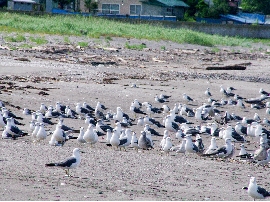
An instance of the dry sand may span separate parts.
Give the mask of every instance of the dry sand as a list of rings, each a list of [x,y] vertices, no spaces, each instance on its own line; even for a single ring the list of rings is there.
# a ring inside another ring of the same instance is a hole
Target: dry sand
[[[25,131],[29,131],[29,123],[31,116],[22,115],[22,107],[37,111],[42,103],[55,106],[57,101],[74,109],[76,103],[85,101],[94,108],[98,100],[115,113],[117,105],[121,107],[123,111],[131,116],[129,109],[130,104],[135,98],[141,102],[148,101],[158,108],[163,105],[154,101],[154,96],[162,93],[171,96],[167,105],[172,108],[175,103],[183,103],[182,94],[185,92],[196,100],[187,106],[195,108],[207,101],[204,92],[208,86],[215,99],[221,100],[220,85],[225,87],[232,86],[237,89],[235,93],[246,98],[259,97],[259,88],[270,91],[270,84],[269,57],[267,53],[267,46],[255,45],[250,48],[236,47],[218,47],[218,52],[211,48],[185,44],[181,45],[170,42],[141,41],[129,39],[114,38],[110,41],[103,39],[90,39],[70,37],[71,45],[64,44],[63,37],[51,36],[45,36],[49,42],[35,50],[7,50],[11,45],[16,46],[21,45],[1,42],[0,57],[0,85],[1,89],[0,100],[7,102],[6,107],[15,114],[23,118],[24,126],[18,126]],[[99,137],[99,142],[92,147],[80,144],[75,140],[70,140],[62,147],[55,147],[48,144],[50,136],[44,142],[33,144],[31,136],[25,136],[15,140],[2,139],[0,143],[1,147],[0,164],[0,185],[1,200],[139,200],[231,200],[251,200],[241,188],[248,185],[250,176],[256,176],[258,184],[270,190],[269,179],[269,167],[256,166],[238,161],[235,156],[239,153],[240,143],[235,143],[236,150],[233,158],[223,162],[212,158],[205,158],[194,155],[189,155],[186,162],[183,154],[171,152],[169,156],[163,155],[159,149],[159,144],[162,137],[152,137],[155,141],[154,150],[138,152],[129,147],[127,151],[116,151],[106,146],[104,137]],[[62,169],[44,167],[46,163],[58,161],[70,156],[75,146],[83,150],[81,165],[76,169],[71,171],[72,177],[67,177]],[[233,112],[238,115],[253,118],[256,111],[262,118],[266,117],[265,109],[258,110],[252,109],[248,104],[246,109],[239,109],[234,106],[224,106],[219,110]],[[237,64],[250,63],[244,71],[235,71],[204,70],[208,66],[220,66]],[[83,120],[77,119],[65,119],[63,123],[78,130],[81,126],[87,127]],[[147,48],[141,51],[124,49],[126,41],[132,44],[145,43]],[[86,41],[90,44],[88,48],[76,48],[77,41]],[[205,147],[209,146],[211,137],[207,135],[202,135]],[[256,145],[252,140],[250,144],[245,144],[249,152],[253,152]],[[138,138],[142,128],[135,125],[130,128],[136,132]],[[180,144],[174,134],[170,134],[174,145]],[[154,115],[155,120],[162,121],[163,115]],[[53,131],[56,126],[47,126],[45,131]],[[218,146],[224,145],[224,139],[218,139]],[[187,117],[194,125],[198,124],[194,118]],[[153,127],[162,134],[165,129]],[[129,87],[135,82],[138,88]],[[58,119],[52,119],[56,124]]]

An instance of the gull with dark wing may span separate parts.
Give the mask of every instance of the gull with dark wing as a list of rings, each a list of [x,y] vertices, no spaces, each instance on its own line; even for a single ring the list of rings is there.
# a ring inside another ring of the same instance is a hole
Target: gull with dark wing
[[[77,148],[76,147],[73,151],[73,155],[65,160],[57,163],[48,163],[44,165],[47,167],[58,167],[63,168],[68,176],[70,176],[69,171],[70,169],[74,169],[78,167],[80,165],[81,159],[80,154],[80,150]]]

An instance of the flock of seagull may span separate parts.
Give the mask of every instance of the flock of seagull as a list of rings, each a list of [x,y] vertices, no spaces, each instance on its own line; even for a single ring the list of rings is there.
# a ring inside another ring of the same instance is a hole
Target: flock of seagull
[[[240,152],[236,157],[243,161],[253,162],[259,165],[269,165],[270,159],[270,130],[269,132],[270,121],[266,118],[270,116],[270,102],[266,100],[270,98],[270,93],[269,93],[260,88],[258,97],[254,98],[244,98],[234,93],[236,89],[232,87],[225,88],[220,85],[220,94],[222,97],[219,101],[214,99],[208,87],[202,96],[207,97],[207,102],[197,108],[188,108],[194,100],[184,92],[183,97],[183,104],[179,103],[174,104],[173,108],[168,107],[170,96],[162,94],[153,98],[155,103],[163,106],[157,107],[148,102],[140,102],[135,98],[130,105],[130,116],[119,107],[116,108],[116,113],[114,113],[99,102],[94,108],[86,103],[77,103],[74,109],[57,102],[55,106],[47,106],[42,102],[38,110],[34,111],[24,108],[22,112],[24,116],[31,116],[31,120],[29,126],[29,131],[24,131],[20,129],[21,122],[22,117],[16,115],[5,107],[5,102],[0,101],[0,125],[3,129],[2,135],[2,139],[15,139],[27,135],[31,135],[34,143],[46,140],[50,136],[49,144],[53,146],[63,146],[67,140],[75,139],[82,144],[88,144],[91,146],[99,142],[99,136],[106,136],[106,145],[115,149],[125,150],[129,147],[142,151],[157,148],[168,155],[172,152],[188,154],[192,153],[202,156],[207,156],[221,158],[231,158],[235,152],[235,148],[232,142],[237,142],[241,143]],[[73,156],[63,161],[56,163],[49,163],[45,166],[55,166],[64,168],[68,176],[69,170],[75,168],[81,163],[80,149],[76,148],[73,151]],[[226,105],[230,105],[245,110],[249,105],[252,109],[265,110],[265,117],[262,119],[256,112],[252,118],[242,117],[221,109]],[[255,177],[251,177],[249,187],[242,188],[248,190],[248,194],[254,199],[262,199],[270,195],[270,193],[257,185]],[[86,130],[82,127],[78,130],[68,126],[63,123],[66,118],[75,119],[82,119],[88,126]],[[258,148],[252,153],[248,153],[245,148],[245,144],[251,141],[258,144]],[[205,148],[203,142],[202,135],[207,135],[211,136],[211,142],[209,147]],[[54,125],[51,118],[57,118],[58,122],[55,126],[55,131],[46,131],[46,125]],[[136,132],[131,129],[135,125],[142,128],[138,139]],[[217,137],[224,139],[224,146],[218,146],[216,142]],[[152,137],[155,136],[160,136],[160,143],[156,145]],[[197,122],[197,126],[188,120],[191,116]],[[177,139],[182,144],[174,145],[172,139]],[[161,121],[155,120],[156,115],[164,116]],[[155,128],[163,129],[163,134],[158,132]],[[112,120],[115,126],[110,125]],[[77,137],[72,134],[79,133]]]

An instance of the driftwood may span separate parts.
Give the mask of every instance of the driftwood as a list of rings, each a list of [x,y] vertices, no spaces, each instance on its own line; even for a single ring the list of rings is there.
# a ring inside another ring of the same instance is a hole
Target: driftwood
[[[206,70],[246,70],[246,66],[252,64],[250,63],[243,63],[239,64],[232,65],[222,66],[212,66],[206,67]]]

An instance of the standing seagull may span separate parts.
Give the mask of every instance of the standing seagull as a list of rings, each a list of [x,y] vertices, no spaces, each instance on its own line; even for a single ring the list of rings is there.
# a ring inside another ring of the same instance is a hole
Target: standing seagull
[[[193,99],[189,96],[185,94],[187,93],[183,93],[183,99],[188,102],[193,101]]]
[[[234,151],[234,148],[232,144],[231,143],[231,139],[227,138],[225,140],[225,145],[219,148],[214,151],[209,153],[210,154],[203,154],[203,156],[211,156],[215,155],[219,157],[223,157],[223,158],[232,156]]]
[[[204,94],[208,97],[211,97],[212,95],[210,91],[208,90],[211,88],[208,87]]]
[[[141,136],[139,137],[138,144],[139,148],[143,149],[148,150],[148,148],[153,148],[150,140],[146,137],[146,133],[145,131],[141,131]]]
[[[73,155],[65,160],[58,163],[51,163],[45,164],[46,167],[50,167],[54,166],[63,168],[68,176],[70,176],[69,171],[69,169],[73,169],[78,167],[81,161],[80,152],[78,148],[75,148],[73,151]]]
[[[211,138],[211,143],[207,150],[206,150],[205,154],[208,154],[213,152],[216,151],[218,147],[217,148],[216,142],[216,138],[214,137]]]
[[[241,188],[247,190],[249,196],[253,198],[255,202],[255,199],[263,199],[270,196],[270,192],[269,192],[265,189],[257,185],[256,180],[256,178],[251,176],[249,185],[250,186]]]

